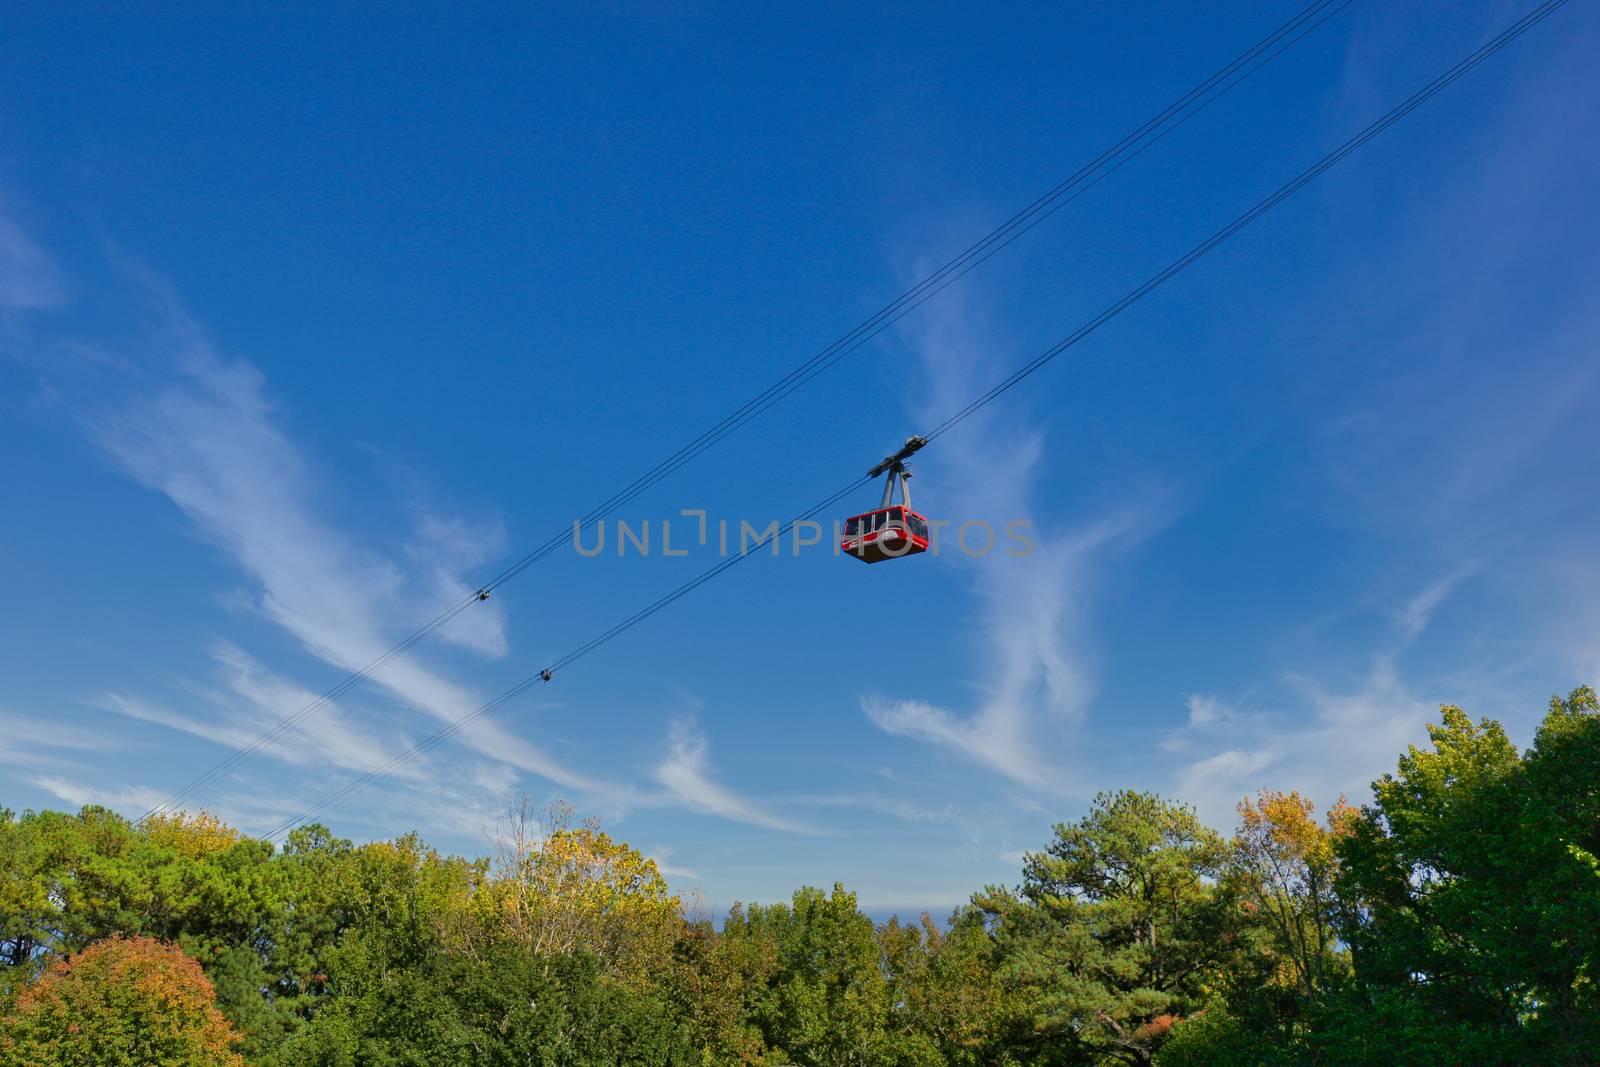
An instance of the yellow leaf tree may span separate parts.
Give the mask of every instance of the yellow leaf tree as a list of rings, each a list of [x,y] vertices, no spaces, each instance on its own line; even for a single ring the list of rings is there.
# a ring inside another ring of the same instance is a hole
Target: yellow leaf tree
[[[494,879],[485,887],[493,911],[510,935],[541,956],[550,957],[584,951],[595,955],[608,977],[635,986],[664,971],[681,924],[681,905],[652,860],[602,831],[594,819],[574,826],[570,807],[557,804],[536,815],[526,799],[512,810],[509,822],[502,826]]]
[[[244,838],[239,831],[204,811],[194,815],[181,811],[156,813],[145,820],[142,827],[146,839],[156,845],[169,848],[188,859],[200,859],[206,856],[227,851]]]
[[[1239,824],[1234,843],[1233,879],[1242,891],[1245,907],[1264,921],[1273,934],[1286,965],[1285,980],[1309,998],[1321,989],[1337,959],[1331,912],[1335,904],[1333,888],[1337,865],[1334,843],[1346,832],[1355,813],[1342,796],[1329,812],[1325,823],[1317,822],[1313,803],[1296,792],[1261,791],[1255,802],[1247,798],[1238,805]]]

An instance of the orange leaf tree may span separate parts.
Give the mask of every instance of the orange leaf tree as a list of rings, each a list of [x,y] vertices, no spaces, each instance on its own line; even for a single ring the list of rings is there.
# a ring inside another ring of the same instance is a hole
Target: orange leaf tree
[[[214,992],[198,963],[174,946],[154,939],[113,937],[96,943],[77,955],[54,962],[20,994],[12,1012],[0,1025],[0,1063],[7,1067],[140,1067],[154,1063],[168,1067],[244,1067],[235,1047],[241,1039],[217,1009]]]

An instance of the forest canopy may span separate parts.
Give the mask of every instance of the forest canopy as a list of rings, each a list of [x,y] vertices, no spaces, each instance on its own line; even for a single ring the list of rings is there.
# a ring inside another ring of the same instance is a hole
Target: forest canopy
[[[281,849],[203,814],[158,816],[137,826],[107,810],[0,812],[0,1064],[340,1065],[505,1064],[890,1065],[1591,1064],[1600,1029],[1600,705],[1587,687],[1552,702],[1530,748],[1520,753],[1497,723],[1449,707],[1361,804],[1268,789],[1241,801],[1231,837],[1205,825],[1184,803],[1133,790],[1105,793],[1027,856],[1016,885],[982,887],[951,915],[872,921],[844,886],[798,888],[788,901],[736,905],[718,921],[688,913],[651,860],[563,807],[513,809],[491,857],[444,856],[414,835],[357,845],[318,825],[295,830]]]

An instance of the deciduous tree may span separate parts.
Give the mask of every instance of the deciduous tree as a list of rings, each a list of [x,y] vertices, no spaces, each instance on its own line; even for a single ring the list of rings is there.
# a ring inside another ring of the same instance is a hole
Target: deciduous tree
[[[1338,845],[1345,939],[1352,945],[1356,984],[1324,1042],[1354,1062],[1383,1062],[1385,1056],[1420,1062],[1589,1063],[1600,1032],[1600,1000],[1595,986],[1596,929],[1600,924],[1600,866],[1594,863],[1600,813],[1600,713],[1593,691],[1585,688],[1553,702],[1529,754],[1523,758],[1493,719],[1475,723],[1459,707],[1442,707],[1440,722],[1429,727],[1430,748],[1413,748],[1374,787],[1374,799]],[[1374,1040],[1375,1027],[1383,1027],[1384,1042]]]
[[[494,881],[487,889],[488,899],[512,936],[544,959],[581,951],[592,954],[611,978],[637,986],[666,968],[681,922],[681,905],[652,860],[602,831],[597,821],[572,826],[570,809],[557,804],[536,821],[525,799],[513,812],[509,825],[502,830]]]
[[[1280,979],[1308,1001],[1314,998],[1342,965],[1334,924],[1336,903],[1334,885],[1337,868],[1335,844],[1340,836],[1349,833],[1356,812],[1341,798],[1327,814],[1326,823],[1318,824],[1313,803],[1294,791],[1262,790],[1256,800],[1245,799],[1238,806],[1239,823],[1230,858],[1229,874],[1242,906],[1264,923],[1271,934],[1276,958],[1282,961]]]
[[[0,1064],[15,1067],[244,1067],[236,1048],[241,1040],[216,1007],[214,993],[199,965],[174,946],[151,939],[112,937],[51,965],[22,992],[0,1031]]]

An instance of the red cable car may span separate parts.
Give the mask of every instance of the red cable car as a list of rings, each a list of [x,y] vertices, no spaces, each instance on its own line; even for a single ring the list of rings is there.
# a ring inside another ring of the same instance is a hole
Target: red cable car
[[[913,436],[902,449],[871,469],[870,476],[888,473],[880,508],[846,520],[840,547],[842,551],[869,564],[925,552],[929,547],[929,527],[925,517],[912,510],[908,480],[912,476],[904,460],[928,442],[922,437]],[[901,504],[890,504],[896,484],[901,490]]]

